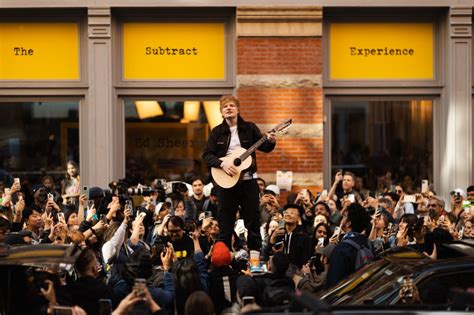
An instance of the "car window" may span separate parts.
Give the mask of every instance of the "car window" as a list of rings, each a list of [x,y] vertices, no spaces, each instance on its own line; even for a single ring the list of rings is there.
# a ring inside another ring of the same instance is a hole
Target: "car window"
[[[452,302],[455,295],[474,288],[474,269],[466,270],[433,276],[421,281],[417,286],[420,294],[421,303],[428,305],[443,305]]]
[[[330,303],[337,301],[343,301],[347,299],[347,297],[343,297],[347,295],[367,281],[378,274],[383,268],[389,264],[388,262],[382,259],[364,267],[357,271],[351,275],[345,280],[335,287],[324,293],[321,297],[323,299]]]

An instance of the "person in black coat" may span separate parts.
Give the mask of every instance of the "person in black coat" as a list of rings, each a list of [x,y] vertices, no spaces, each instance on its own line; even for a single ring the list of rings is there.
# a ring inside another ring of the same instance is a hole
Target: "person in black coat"
[[[260,250],[261,246],[259,207],[259,190],[255,174],[257,170],[255,151],[252,155],[253,164],[247,169],[243,171],[242,181],[230,188],[217,187],[219,222],[221,230],[219,237],[230,249],[233,230],[237,211],[239,210],[240,217],[244,219],[245,225],[248,230],[248,245],[250,250]],[[203,153],[203,157],[209,168],[221,168],[229,176],[237,176],[239,172],[232,162],[223,162],[220,158],[231,155],[233,151],[241,148],[248,149],[261,139],[262,135],[259,129],[254,123],[244,121],[240,115],[240,104],[237,98],[227,94],[220,99],[220,110],[224,119],[222,123],[212,130]],[[268,153],[274,149],[276,141],[275,132],[267,132],[265,141],[257,148],[261,151]]]
[[[110,299],[114,308],[117,306],[117,299],[112,289],[97,278],[98,272],[98,263],[95,255],[93,251],[89,249],[85,249],[79,256],[75,263],[75,267],[80,277],[74,282],[67,285],[65,289],[66,293],[65,299],[64,303],[70,305],[77,305],[84,309],[88,315],[99,314],[99,299]]]

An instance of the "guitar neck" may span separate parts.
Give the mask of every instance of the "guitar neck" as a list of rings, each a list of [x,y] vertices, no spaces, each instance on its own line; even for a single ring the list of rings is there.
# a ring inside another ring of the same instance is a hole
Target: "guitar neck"
[[[267,140],[267,138],[265,134],[261,139],[260,139],[253,145],[248,149],[247,149],[245,153],[244,153],[238,158],[243,161],[246,159]]]

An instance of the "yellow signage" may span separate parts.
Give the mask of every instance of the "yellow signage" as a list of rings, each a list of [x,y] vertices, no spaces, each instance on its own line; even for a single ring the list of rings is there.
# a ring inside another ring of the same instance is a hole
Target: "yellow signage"
[[[434,35],[433,24],[428,23],[332,23],[329,30],[330,52],[330,80],[374,80],[378,79],[399,80],[430,80],[434,79]]]
[[[79,66],[79,35],[77,23],[0,23],[0,80],[78,80],[80,75]]]
[[[123,68],[125,80],[193,80],[197,79],[206,80],[225,80],[225,30],[224,23],[123,23]]]

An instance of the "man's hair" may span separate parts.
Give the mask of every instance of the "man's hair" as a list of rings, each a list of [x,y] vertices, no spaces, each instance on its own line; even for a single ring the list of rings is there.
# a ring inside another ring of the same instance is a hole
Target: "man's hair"
[[[75,268],[80,275],[81,275],[85,274],[90,266],[94,261],[95,257],[96,258],[94,253],[91,249],[85,248],[81,253],[76,260],[75,264]]]
[[[466,191],[469,192],[470,192],[474,191],[474,185],[469,185],[471,186],[467,187]]]
[[[384,197],[388,196],[395,202],[393,203],[397,203],[399,201],[400,197],[396,193],[392,192],[387,192],[383,194]]]
[[[368,213],[360,204],[356,203],[353,203],[348,206],[347,212],[348,210],[348,219],[351,223],[351,227],[352,231],[359,233],[360,233],[366,229],[370,222],[370,216]]]
[[[240,103],[237,97],[236,97],[232,95],[225,95],[220,98],[220,110],[222,110],[223,106],[227,103],[231,102],[235,103],[238,109],[240,110]]]
[[[245,275],[242,275],[237,278],[236,284],[237,286],[237,292],[240,297],[249,296],[257,297],[257,292],[255,283],[253,279],[249,276]]]
[[[261,177],[257,177],[256,180],[257,181],[262,181],[266,186],[266,181],[262,178]]]
[[[329,206],[326,202],[322,201],[320,201],[316,203],[315,207],[316,209],[316,206],[320,205],[324,206],[324,207],[326,210],[328,215],[331,215],[331,211]]]
[[[432,197],[432,199],[436,200],[437,203],[440,208],[441,206],[444,210],[445,206],[445,201],[441,198],[435,195],[435,196]]]
[[[343,174],[343,176],[346,176],[347,175],[352,177],[352,179],[354,182],[355,184],[356,178],[355,174],[349,171],[345,171]]]
[[[195,181],[200,180],[203,185],[204,185],[204,180],[200,177],[196,176],[190,179],[192,180],[190,181],[191,185],[195,182]]]
[[[214,306],[212,301],[208,294],[203,291],[194,291],[187,299],[185,305],[185,315],[190,315],[215,314]]]
[[[300,217],[302,217],[304,213],[303,208],[300,206],[296,204],[290,203],[286,204],[283,208],[283,210],[286,210],[290,208],[294,208],[298,210],[298,213]]]
[[[389,208],[392,208],[393,205],[392,200],[391,200],[387,198],[382,198],[378,201],[381,203],[386,203]]]
[[[25,209],[22,213],[22,217],[25,222],[29,220],[29,218],[33,213],[34,212],[38,212],[36,213],[42,214],[42,212],[40,208],[39,207],[35,205],[31,205],[31,206]]]
[[[271,265],[271,270],[274,275],[278,277],[283,277],[288,269],[289,267],[289,261],[287,255],[281,252],[276,252],[271,259],[270,263]]]
[[[169,223],[171,223],[175,226],[179,226],[182,229],[184,229],[184,222],[182,218],[178,216],[171,216],[168,221],[166,226],[168,227],[169,225]]]

